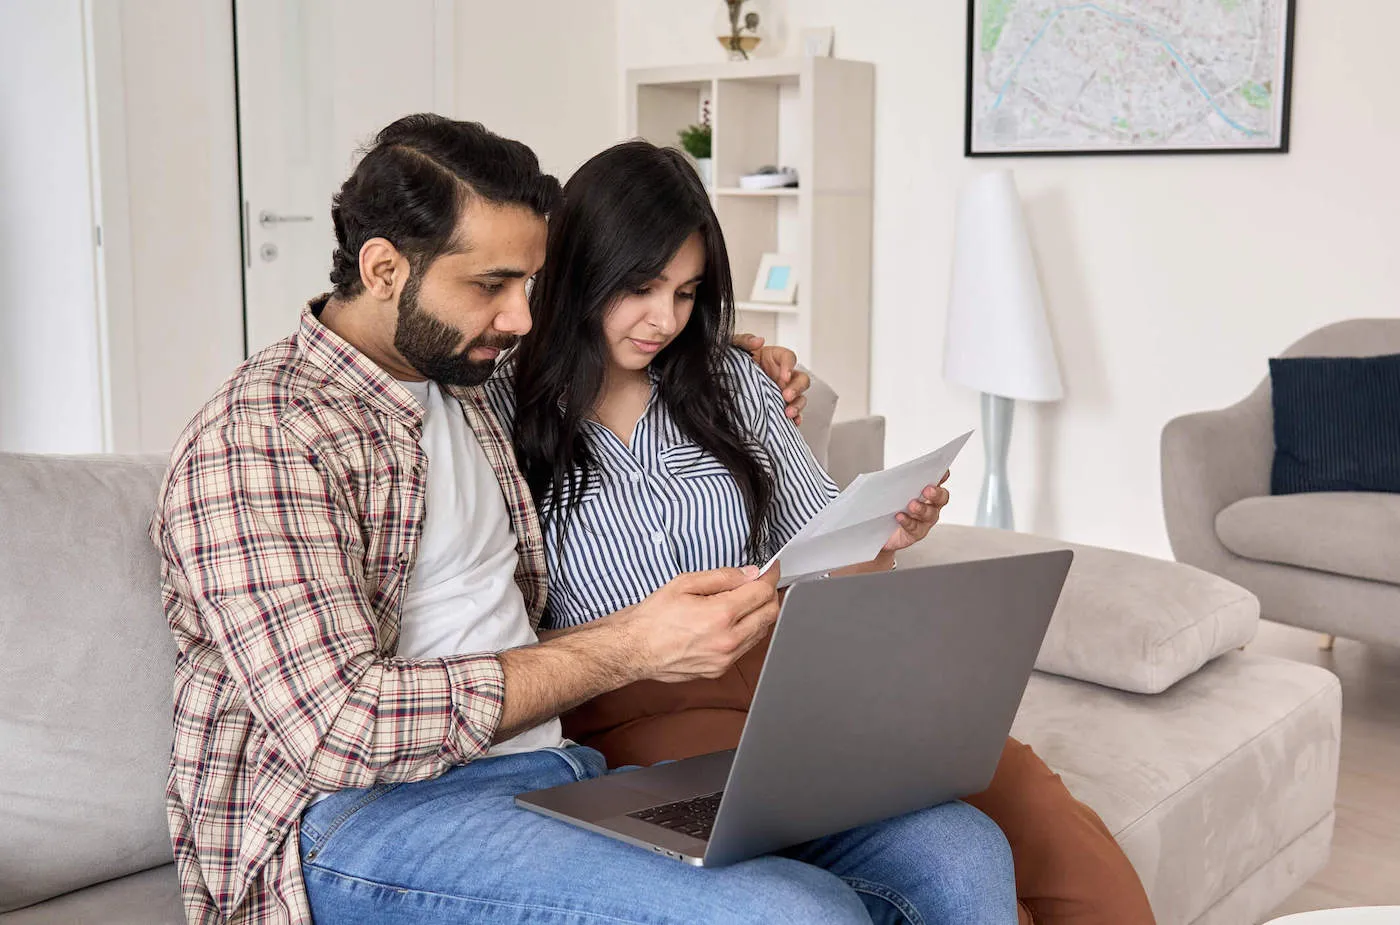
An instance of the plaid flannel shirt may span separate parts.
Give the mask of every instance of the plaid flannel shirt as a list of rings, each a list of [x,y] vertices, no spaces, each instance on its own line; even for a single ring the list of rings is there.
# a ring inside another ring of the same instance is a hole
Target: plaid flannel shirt
[[[187,919],[196,923],[311,923],[299,858],[299,817],[316,793],[431,778],[486,753],[499,723],[505,685],[499,658],[492,653],[410,661],[396,656],[403,600],[424,520],[426,459],[419,446],[423,412],[410,392],[317,320],[324,296],[304,312],[297,333],[247,360],[194,419],[177,442],[150,531],[160,553],[163,605],[177,643],[174,736],[166,806]],[[546,595],[545,560],[537,516],[508,440],[479,389],[451,389],[499,479],[520,548],[517,576],[533,626],[537,625]]]

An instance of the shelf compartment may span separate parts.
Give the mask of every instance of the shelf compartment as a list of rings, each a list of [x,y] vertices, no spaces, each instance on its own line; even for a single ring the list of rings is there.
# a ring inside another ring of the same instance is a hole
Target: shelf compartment
[[[795,197],[799,195],[800,187],[784,187],[752,190],[735,187],[723,187],[711,190],[716,196],[757,197]]]
[[[742,301],[736,300],[735,307],[736,311],[773,314],[791,314],[796,315],[801,314],[802,308],[800,303],[794,304],[768,303],[764,302]]]

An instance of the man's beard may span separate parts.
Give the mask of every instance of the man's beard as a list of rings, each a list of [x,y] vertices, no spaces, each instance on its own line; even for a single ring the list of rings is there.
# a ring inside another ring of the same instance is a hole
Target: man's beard
[[[407,282],[400,298],[399,315],[394,344],[398,352],[422,375],[441,384],[470,387],[484,383],[495,369],[496,360],[471,360],[470,350],[479,347],[489,347],[504,351],[515,345],[518,338],[486,331],[472,340],[462,349],[456,349],[463,333],[424,312],[418,300],[420,284],[415,273]]]

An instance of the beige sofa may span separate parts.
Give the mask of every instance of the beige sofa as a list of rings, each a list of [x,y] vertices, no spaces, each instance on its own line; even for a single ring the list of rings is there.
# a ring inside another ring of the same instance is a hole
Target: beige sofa
[[[1274,442],[1270,379],[1266,376],[1250,395],[1229,408],[1183,416],[1168,423],[1161,439],[1163,499],[1169,538],[1177,559],[1237,582],[1257,595],[1268,619],[1363,641],[1400,645],[1400,495],[1375,493],[1314,493],[1272,496],[1270,490]],[[1306,336],[1283,352],[1283,356],[1370,356],[1400,353],[1400,319],[1356,319],[1328,325]]]
[[[1258,920],[1323,865],[1329,852],[1337,767],[1340,699],[1336,679],[1317,668],[1235,651],[1252,634],[1258,610],[1254,597],[1225,581],[1187,566],[1080,547],[1038,667],[1030,684],[1013,732],[1035,746],[1077,794],[1098,809],[1142,875],[1161,925],[1234,925]],[[182,921],[161,800],[170,740],[172,644],[156,591],[157,562],[145,532],[163,462],[137,459],[0,456],[0,649],[6,662],[0,688],[0,925],[162,925]],[[1020,535],[944,525],[903,566],[1062,545]],[[840,424],[814,441],[842,481],[881,464],[884,422],[876,418]]]

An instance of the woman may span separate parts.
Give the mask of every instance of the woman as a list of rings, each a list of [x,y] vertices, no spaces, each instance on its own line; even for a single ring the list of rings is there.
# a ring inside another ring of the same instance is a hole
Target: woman
[[[783,398],[745,356],[730,348],[733,296],[724,242],[706,192],[680,153],[633,141],[605,151],[580,168],[565,188],[565,205],[551,220],[546,264],[532,292],[533,329],[508,367],[487,386],[494,405],[513,431],[520,463],[541,511],[552,580],[545,628],[566,629],[634,604],[681,572],[763,562],[837,493],[783,413]],[[973,800],[1006,830],[1016,859],[1022,921],[1139,923],[1153,921],[1137,877],[1094,813],[1076,802],[1030,749],[1011,741],[990,791]],[[611,764],[646,763],[735,747],[763,655],[761,646],[720,679],[682,684],[642,683],[599,699],[565,717],[565,734],[606,754]],[[897,551],[923,538],[947,500],[946,490],[932,485],[904,512],[880,556],[850,571],[890,569]]]

